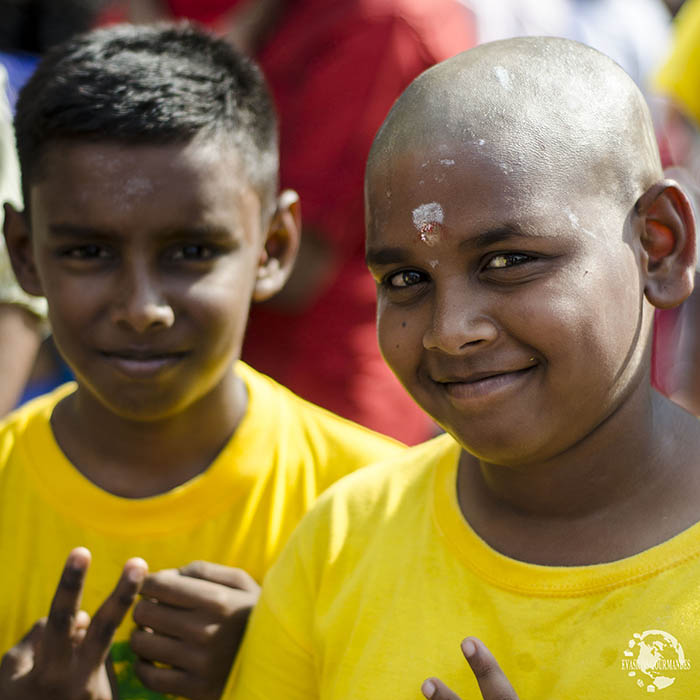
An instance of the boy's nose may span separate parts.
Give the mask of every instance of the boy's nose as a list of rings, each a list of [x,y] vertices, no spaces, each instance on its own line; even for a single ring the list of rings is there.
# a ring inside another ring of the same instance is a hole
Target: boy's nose
[[[145,270],[135,270],[124,276],[112,307],[112,321],[117,324],[127,326],[138,333],[142,333],[159,327],[166,328],[172,326],[174,322],[174,310],[163,294],[157,280]]]
[[[472,308],[465,301],[466,297],[461,294],[459,300],[438,299],[433,311],[432,322],[425,332],[423,338],[423,345],[426,350],[437,350],[450,355],[458,355],[468,351],[473,348],[492,342],[498,337],[498,329],[493,320],[483,313]]]

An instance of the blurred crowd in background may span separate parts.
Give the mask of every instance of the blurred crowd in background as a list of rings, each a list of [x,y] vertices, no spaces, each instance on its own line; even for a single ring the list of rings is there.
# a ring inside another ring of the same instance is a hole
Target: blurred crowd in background
[[[252,311],[243,359],[309,400],[412,445],[429,437],[436,429],[398,383],[379,355],[374,326],[375,284],[364,266],[363,167],[373,136],[394,100],[415,76],[433,64],[478,43],[520,35],[557,35],[579,40],[611,56],[632,76],[647,97],[654,117],[664,166],[696,200],[700,194],[700,0],[675,1],[643,0],[130,0],[0,0],[0,113],[0,199],[18,203],[21,197],[11,129],[11,111],[18,92],[43,52],[77,32],[113,22],[145,22],[188,19],[207,27],[257,59],[268,78],[281,118],[281,184],[300,193],[304,223],[303,242],[295,272],[281,295]],[[15,284],[4,250],[0,245],[0,414],[70,377],[52,343],[44,300],[27,297]],[[700,415],[700,292],[696,292],[680,309],[657,311],[652,378],[657,388]]]

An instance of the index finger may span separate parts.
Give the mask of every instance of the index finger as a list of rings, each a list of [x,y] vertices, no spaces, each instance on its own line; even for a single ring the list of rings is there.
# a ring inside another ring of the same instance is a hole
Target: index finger
[[[85,576],[90,563],[91,557],[89,550],[83,547],[79,547],[72,550],[68,556],[52,601],[42,642],[39,646],[37,662],[43,665],[48,663],[58,666],[69,663],[72,652],[71,635],[80,606]]]
[[[126,615],[140,589],[147,574],[148,567],[145,561],[139,558],[132,558],[126,562],[120,578],[112,592],[105,600],[93,617],[84,639],[80,647],[80,663],[83,673],[89,675],[106,661],[114,634]]]
[[[179,568],[179,575],[205,580],[232,588],[238,589],[251,592],[256,592],[261,588],[257,583],[245,570],[207,561],[197,560]]]
[[[510,683],[494,657],[485,645],[478,638],[471,637],[464,639],[461,645],[462,651],[470,666],[475,676],[484,700],[518,700],[517,694]]]
[[[153,599],[160,604],[187,610],[203,609],[216,613],[229,610],[241,596],[247,601],[250,592],[231,587],[200,578],[196,578],[180,574],[178,570],[169,569],[160,571],[147,577],[141,592],[142,597]]]

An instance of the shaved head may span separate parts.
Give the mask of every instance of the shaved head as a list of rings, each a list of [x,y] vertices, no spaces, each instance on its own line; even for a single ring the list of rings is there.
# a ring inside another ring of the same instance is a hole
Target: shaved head
[[[629,206],[662,174],[653,128],[645,100],[634,83],[615,62],[593,49],[573,41],[551,37],[523,37],[485,44],[456,56],[424,72],[405,91],[390,112],[374,142],[368,164],[368,182],[380,169],[387,189],[392,185],[385,178],[392,173],[390,163],[408,152],[435,151],[436,143],[444,151],[445,163],[454,157],[487,159],[506,173],[550,179],[561,187],[575,185],[578,194],[605,195]]]

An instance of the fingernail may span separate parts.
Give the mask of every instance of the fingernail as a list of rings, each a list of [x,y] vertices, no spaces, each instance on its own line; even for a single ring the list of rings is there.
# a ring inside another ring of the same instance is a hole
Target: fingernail
[[[470,658],[475,655],[476,651],[476,647],[472,639],[465,639],[462,643],[462,649],[464,654],[466,658]]]
[[[91,559],[91,553],[86,547],[80,546],[73,549],[70,554],[71,559],[76,562],[82,567],[83,567],[89,564]]]
[[[127,577],[130,582],[135,583],[141,582],[145,578],[148,569],[145,561],[139,558],[135,558],[129,561],[130,566],[127,572]]]
[[[425,680],[421,687],[421,691],[428,700],[433,697],[437,689],[435,683],[431,680]]]

